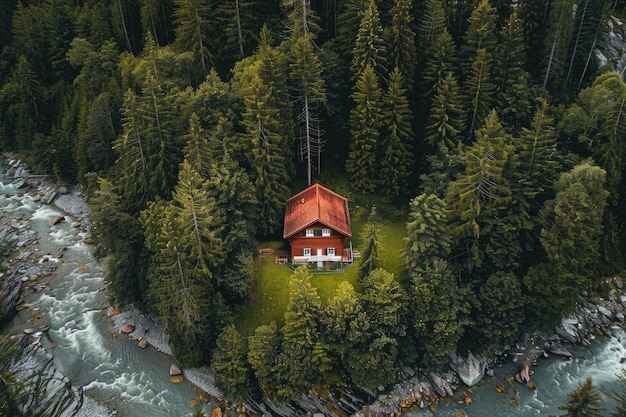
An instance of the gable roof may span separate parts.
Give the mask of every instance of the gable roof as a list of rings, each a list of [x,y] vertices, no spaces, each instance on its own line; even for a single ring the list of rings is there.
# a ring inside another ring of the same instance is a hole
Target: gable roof
[[[318,184],[314,184],[287,200],[286,204],[283,237],[287,239],[297,233],[318,222],[346,236],[351,237],[351,226],[347,199],[332,191]]]

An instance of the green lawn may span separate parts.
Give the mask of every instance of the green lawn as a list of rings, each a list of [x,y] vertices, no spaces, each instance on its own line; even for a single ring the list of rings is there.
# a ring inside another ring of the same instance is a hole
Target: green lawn
[[[242,311],[236,322],[238,330],[245,336],[253,334],[255,329],[260,325],[269,323],[273,320],[280,324],[289,300],[289,284],[292,271],[288,266],[274,264],[274,255],[260,256],[256,274],[256,280],[254,293],[251,304]],[[402,269],[406,219],[395,216],[389,216],[377,223],[380,241],[380,253],[381,267],[398,277]],[[316,287],[323,302],[332,297],[339,284],[344,281],[349,282],[359,291],[358,274],[358,266],[359,258],[356,262],[340,273],[314,273],[311,282]],[[352,243],[354,251],[359,251],[365,236],[366,222],[369,211],[358,206],[351,210],[352,230]],[[288,248],[287,242],[269,242],[262,247],[274,249]]]

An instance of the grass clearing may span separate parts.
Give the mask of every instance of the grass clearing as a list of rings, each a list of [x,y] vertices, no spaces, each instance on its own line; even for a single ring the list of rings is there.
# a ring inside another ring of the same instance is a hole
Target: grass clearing
[[[260,256],[257,264],[255,288],[251,302],[241,313],[236,321],[237,328],[245,336],[251,336],[258,326],[275,321],[280,325],[289,301],[291,276],[293,271],[288,265],[274,264],[274,254]],[[395,213],[382,217],[377,223],[380,244],[379,253],[381,267],[394,274],[397,279],[402,271],[406,220],[406,216]],[[354,264],[347,267],[343,272],[321,273],[314,273],[311,282],[317,290],[323,303],[332,297],[341,282],[346,281],[352,284],[358,292],[361,288],[358,279],[358,266],[361,259],[357,258]],[[354,251],[359,251],[366,237],[366,224],[370,209],[360,206],[351,207],[352,237],[352,243]],[[288,248],[288,242],[272,241],[262,246],[263,248],[278,249]]]

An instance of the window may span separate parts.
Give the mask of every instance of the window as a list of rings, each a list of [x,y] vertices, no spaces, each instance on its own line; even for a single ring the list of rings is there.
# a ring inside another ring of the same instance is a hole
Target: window
[[[331,234],[331,233],[330,229],[322,229],[322,236],[330,236]]]
[[[306,237],[310,237],[314,236],[314,231],[311,229],[306,229],[305,231],[305,235]]]
[[[303,248],[303,256],[311,256],[311,248]]]
[[[335,248],[327,248],[327,255],[330,256],[334,256],[335,254]]]

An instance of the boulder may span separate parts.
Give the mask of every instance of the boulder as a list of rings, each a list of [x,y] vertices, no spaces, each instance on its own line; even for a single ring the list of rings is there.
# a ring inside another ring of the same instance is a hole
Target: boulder
[[[558,343],[554,343],[549,346],[549,352],[553,353],[553,354],[565,357],[570,358],[574,357],[573,353],[572,353],[566,348],[560,344]]]
[[[170,367],[169,372],[170,376],[175,376],[183,374],[181,369],[178,365],[174,364],[173,363]]]
[[[142,348],[140,349],[145,349],[147,346],[147,341],[145,339],[141,339],[138,344],[138,347]]]
[[[57,224],[66,219],[65,218],[64,216],[53,217],[49,222],[49,226],[52,226]]]
[[[452,386],[441,376],[433,372],[429,372],[428,377],[435,390],[439,396],[444,397],[448,396],[448,395],[452,396],[454,393]]]
[[[469,352],[467,357],[464,358],[455,354],[451,355],[451,361],[450,366],[457,374],[463,383],[470,387],[476,384],[482,380],[484,376],[487,363],[487,358],[482,355],[475,355]]]
[[[58,193],[61,194],[68,194],[69,192],[68,188],[64,186],[60,186],[58,189]]]
[[[122,326],[120,330],[122,333],[127,334],[131,333],[135,330],[135,326],[132,324],[126,324]]]

